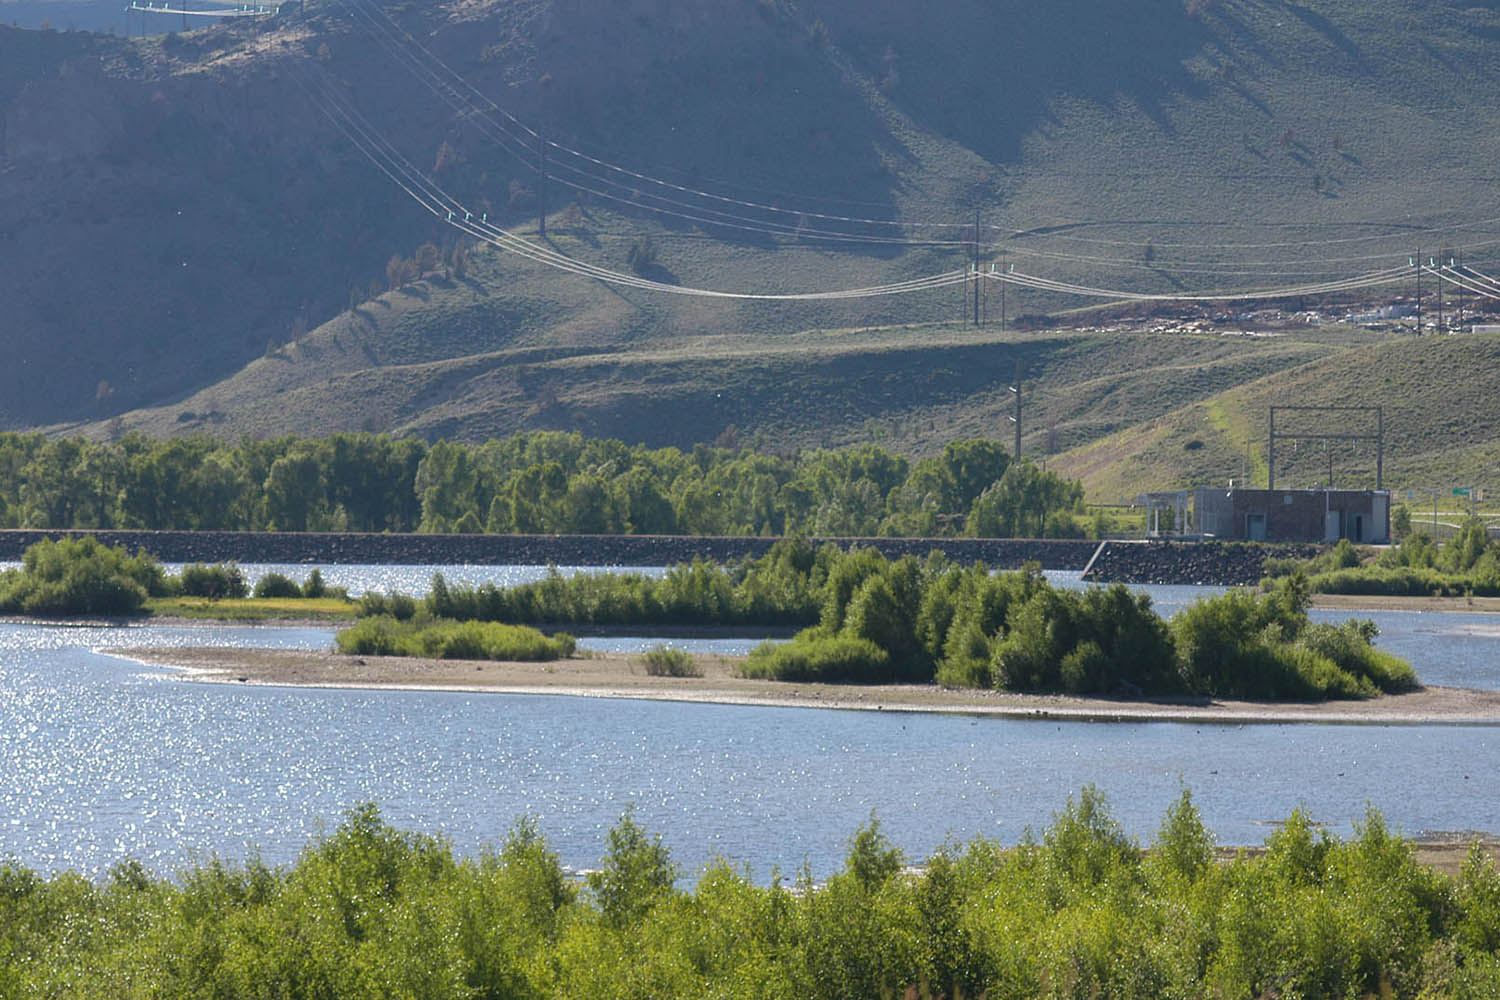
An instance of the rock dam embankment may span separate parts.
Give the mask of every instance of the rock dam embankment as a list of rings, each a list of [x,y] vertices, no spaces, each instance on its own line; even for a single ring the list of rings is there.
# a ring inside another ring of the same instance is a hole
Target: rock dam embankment
[[[137,531],[58,531],[0,530],[0,559],[18,560],[26,547],[43,538],[92,536],[107,545],[147,551],[166,562],[346,563],[439,565],[458,564],[494,565],[531,564],[647,566],[666,565],[701,558],[721,561],[764,555],[776,538],[627,535],[474,535]],[[1033,560],[1048,568],[1082,570],[1097,549],[1098,542],[1074,540],[954,539],[834,539],[812,539],[815,546],[830,540],[842,546],[872,546],[888,556],[925,555],[935,549],[963,562],[983,561],[998,567],[1013,568]]]
[[[666,565],[701,558],[723,561],[763,555],[777,539],[760,537],[533,535],[471,535],[145,531],[64,531],[0,530],[0,560],[19,560],[26,547],[44,538],[92,536],[107,545],[147,551],[166,562],[220,562],[330,564],[496,565],[529,564],[643,566]],[[1100,542],[1086,540],[833,538],[812,540],[815,545],[829,540],[844,547],[869,546],[890,557],[923,556],[936,549],[961,562],[983,561],[996,568],[1016,568],[1031,560],[1055,570],[1088,571],[1087,580],[1103,582],[1241,585],[1259,581],[1266,555],[1309,557],[1320,549],[1315,545],[1272,545],[1214,542]]]

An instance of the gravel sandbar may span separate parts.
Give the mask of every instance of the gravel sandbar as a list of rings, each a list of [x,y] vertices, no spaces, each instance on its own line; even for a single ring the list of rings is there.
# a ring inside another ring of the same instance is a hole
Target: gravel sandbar
[[[1500,692],[1438,687],[1366,700],[1313,703],[1278,703],[1180,699],[1114,699],[946,689],[933,685],[839,685],[752,680],[734,675],[742,656],[696,655],[704,676],[683,678],[649,676],[638,654],[614,653],[543,663],[439,660],[397,657],[355,657],[327,651],[195,647],[109,649],[104,652],[150,666],[178,669],[188,681],[269,685],[563,695],[902,712],[928,712],[1079,721],[1174,721],[1188,723],[1258,724],[1319,723],[1500,726]]]

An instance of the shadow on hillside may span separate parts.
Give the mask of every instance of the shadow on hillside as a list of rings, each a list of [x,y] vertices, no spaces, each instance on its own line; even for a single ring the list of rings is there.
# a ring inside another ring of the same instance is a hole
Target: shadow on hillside
[[[1108,109],[1137,108],[1169,136],[1174,130],[1167,106],[1179,96],[1202,97],[1206,87],[1190,75],[1184,64],[1226,27],[1188,16],[1180,0],[1152,0],[1127,6],[1102,4],[1094,0],[1057,0],[1032,4],[997,4],[980,0],[960,0],[937,7],[900,0],[873,0],[853,6],[844,0],[812,0],[811,9],[827,23],[834,42],[852,55],[863,72],[878,83],[889,99],[918,122],[998,163],[1019,161],[1024,138],[1049,117],[1051,104],[1063,97],[1083,98]]]
[[[1364,65],[1363,55],[1355,44],[1323,15],[1295,4],[1287,4],[1285,9],[1314,30],[1345,54],[1357,65]]]
[[[898,178],[886,164],[911,161],[913,153],[904,147],[790,6],[764,3],[715,5],[712,16],[668,15],[661,7],[632,2],[605,4],[558,0],[550,11],[544,61],[548,79],[545,89],[511,88],[516,98],[542,104],[560,142],[676,185],[655,186],[630,174],[590,165],[590,185],[609,195],[608,208],[634,201],[663,225],[698,230],[743,245],[768,247],[800,228],[816,228],[818,214],[895,219]]]

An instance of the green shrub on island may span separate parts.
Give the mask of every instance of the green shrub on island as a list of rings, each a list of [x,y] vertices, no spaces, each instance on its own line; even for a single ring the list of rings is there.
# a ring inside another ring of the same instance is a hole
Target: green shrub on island
[[[852,683],[939,683],[945,686],[1122,696],[1194,694],[1218,697],[1285,699],[1367,697],[1417,686],[1409,666],[1373,647],[1374,627],[1355,623],[1332,632],[1307,620],[1307,582],[1300,574],[1281,580],[1267,596],[1241,591],[1199,602],[1169,624],[1155,612],[1148,597],[1121,585],[1081,589],[1053,588],[1034,563],[1016,572],[994,573],[982,564],[964,567],[936,553],[922,560],[910,556],[891,560],[868,548],[843,552],[828,544],[815,551],[802,539],[786,539],[761,558],[723,567],[701,561],[672,567],[662,580],[638,574],[563,576],[554,569],[545,580],[513,587],[450,587],[439,573],[423,602],[397,595],[370,594],[361,600],[361,615],[542,624],[683,625],[811,625],[788,642],[755,649],[742,670],[746,677]]]
[[[200,597],[215,600],[245,598],[250,591],[242,571],[235,563],[207,565],[197,563],[185,565],[180,575],[180,593],[185,596]]]
[[[668,848],[626,813],[601,846],[601,858],[580,885],[530,820],[518,821],[499,847],[461,858],[444,838],[394,829],[372,805],[359,808],[285,867],[212,858],[161,879],[136,862],[120,862],[99,880],[67,871],[46,875],[0,861],[0,981],[7,997],[294,997],[575,1000],[581,997],[713,997],[722,1000],[832,1000],[937,996],[1024,1000],[1294,997],[1493,1000],[1500,992],[1500,871],[1476,845],[1455,876],[1421,865],[1412,842],[1392,832],[1372,808],[1347,839],[1320,830],[1298,809],[1256,850],[1216,858],[1215,841],[1187,792],[1167,810],[1153,842],[1143,847],[1127,835],[1098,792],[1086,787],[1038,832],[1014,847],[983,839],[947,844],[914,868],[874,820],[854,833],[842,869],[818,884],[805,872],[789,885],[773,874],[768,885],[728,862],[713,862],[686,886]]]
[[[328,587],[324,581],[320,569],[313,568],[304,584],[300,585],[286,575],[274,571],[266,574],[257,581],[252,592],[252,596],[259,599],[317,599],[328,597],[347,599],[347,590],[341,587]]]
[[[693,656],[686,651],[661,644],[657,644],[648,649],[641,655],[647,674],[651,676],[678,677],[701,677],[704,673]]]
[[[256,583],[253,589],[253,597],[260,599],[278,599],[301,598],[303,595],[301,586],[291,579],[283,574],[273,571],[262,576]]]
[[[539,624],[557,623],[603,625],[670,624],[781,626],[810,624],[818,619],[821,587],[829,567],[845,557],[831,544],[816,551],[802,538],[780,539],[765,556],[725,566],[700,560],[671,567],[659,580],[639,573],[582,573],[565,577],[553,567],[542,580],[510,587],[450,585],[439,572],[422,604],[433,618]],[[361,599],[361,615],[392,612],[400,596],[372,594]]]
[[[848,683],[885,683],[893,680],[889,654],[867,639],[823,635],[812,629],[788,643],[765,642],[755,648],[740,668],[741,677],[799,682]]]
[[[1419,686],[1409,665],[1371,645],[1378,632],[1372,622],[1352,620],[1339,626],[1312,626],[1305,612],[1310,596],[1306,579],[1298,575],[1282,580],[1273,592],[1265,595],[1234,589],[1220,596],[1201,600],[1180,612],[1170,623],[1185,690],[1215,697],[1271,700],[1369,697],[1382,693],[1399,693]]]
[[[419,600],[408,595],[397,593],[383,593],[371,591],[362,595],[358,601],[357,615],[362,618],[367,617],[389,616],[401,621],[410,621],[416,614],[419,607]]]
[[[43,540],[25,549],[21,567],[0,573],[0,612],[48,617],[107,615],[135,615],[144,612],[147,598],[167,593],[168,585],[159,563],[146,554],[129,555],[123,547],[105,547],[91,537],[75,539]]]
[[[1500,543],[1490,539],[1484,521],[1471,518],[1448,543],[1437,545],[1423,532],[1408,533],[1395,545],[1375,554],[1375,550],[1355,547],[1346,539],[1311,560],[1267,559],[1264,587],[1269,588],[1276,580],[1299,572],[1305,574],[1313,593],[1411,597],[1500,596]]]
[[[576,640],[563,632],[549,637],[530,627],[486,622],[433,621],[425,623],[403,622],[391,617],[364,618],[338,634],[336,640],[339,651],[346,654],[507,661],[547,661],[570,657],[576,650]]]

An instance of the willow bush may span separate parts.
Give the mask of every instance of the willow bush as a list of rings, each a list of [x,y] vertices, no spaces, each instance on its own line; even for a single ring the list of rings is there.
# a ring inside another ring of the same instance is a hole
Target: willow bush
[[[688,886],[666,847],[627,813],[610,833],[596,868],[582,881],[570,877],[531,819],[518,822],[498,848],[461,858],[440,838],[393,829],[371,805],[359,808],[285,867],[207,859],[164,879],[129,861],[94,881],[67,871],[45,877],[9,862],[0,865],[0,987],[6,998],[141,997],[423,998],[430,1000],[660,996],[768,1000],[962,996],[1014,1000],[1300,997],[1311,1000],[1383,997],[1429,1000],[1491,1000],[1500,993],[1500,878],[1493,861],[1476,847],[1455,877],[1425,867],[1373,809],[1345,840],[1319,829],[1299,809],[1256,851],[1221,859],[1188,792],[1169,809],[1152,844],[1142,847],[1125,834],[1097,790],[1083,789],[1039,834],[1011,847],[982,839],[945,846],[915,869],[873,822],[853,834],[843,868],[819,884],[806,875],[762,885],[726,862],[711,863]]]

